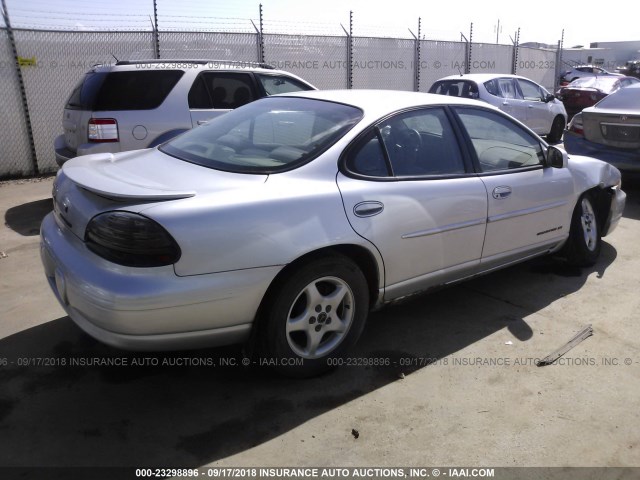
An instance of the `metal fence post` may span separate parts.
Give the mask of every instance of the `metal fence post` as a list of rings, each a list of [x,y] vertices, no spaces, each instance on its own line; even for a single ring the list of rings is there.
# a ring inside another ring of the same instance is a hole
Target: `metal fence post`
[[[513,38],[512,41],[514,45],[513,58],[512,71],[511,73],[515,75],[517,72],[518,55],[519,45],[520,29],[519,27],[515,35],[515,41]]]
[[[340,24],[347,38],[346,51],[346,55],[347,89],[352,89],[353,85],[352,66],[353,34],[353,11],[350,11],[349,31],[346,30],[342,24]]]
[[[420,87],[420,77],[421,47],[420,43],[421,31],[421,19],[419,16],[418,21],[418,36],[414,35],[410,28],[409,31],[414,38],[414,91],[418,92]]]
[[[154,20],[153,24],[154,44],[154,53],[156,59],[160,59],[160,45],[158,23],[157,0],[153,0]]]
[[[258,45],[258,59],[259,63],[265,63],[264,48],[264,42],[263,31],[264,27],[263,22],[263,7],[261,3],[259,6],[259,22]]]
[[[558,89],[560,82],[560,76],[562,73],[563,50],[564,36],[564,28],[562,31],[561,38],[558,42],[558,48],[556,54],[556,64],[554,84],[554,90]]]
[[[466,75],[471,73],[472,49],[472,45],[473,27],[473,21],[470,25],[470,33],[469,40],[467,46],[467,57],[466,62],[465,71]]]
[[[33,131],[24,80],[22,73],[15,39],[11,25],[8,11],[5,0],[1,0],[2,14],[6,27],[9,41],[14,59],[14,64],[16,73],[18,80],[23,107],[24,115],[31,153],[31,163],[34,175],[38,175],[39,171]]]

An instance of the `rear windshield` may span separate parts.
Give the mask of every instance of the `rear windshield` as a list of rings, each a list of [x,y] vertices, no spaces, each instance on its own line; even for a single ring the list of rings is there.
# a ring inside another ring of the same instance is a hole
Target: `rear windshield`
[[[618,110],[623,110],[640,109],[640,84],[633,84],[635,85],[623,88],[606,97],[596,104],[597,107]]]
[[[185,72],[181,70],[160,70],[156,71],[95,72],[89,72],[74,89],[67,102],[66,108],[73,109],[96,111],[139,110],[145,110],[154,109],[159,107]]]
[[[457,80],[443,80],[435,82],[430,89],[428,93],[432,93],[457,97],[470,98],[478,98],[478,88],[475,82],[468,80]]]
[[[291,169],[310,161],[332,145],[357,123],[362,117],[362,111],[354,107],[331,102],[301,98],[277,97],[267,97],[239,108],[216,118],[207,124],[191,130],[161,146],[159,150],[180,159],[214,169],[240,173],[273,173]]]
[[[619,81],[619,77],[610,77],[594,76],[585,77],[579,78],[570,83],[569,87],[596,88],[603,90],[611,90],[615,83]]]

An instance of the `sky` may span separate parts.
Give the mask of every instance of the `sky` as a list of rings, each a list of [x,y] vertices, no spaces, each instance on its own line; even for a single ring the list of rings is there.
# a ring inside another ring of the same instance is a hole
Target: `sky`
[[[537,2],[457,0],[453,2],[432,2],[413,0],[380,1],[376,0],[226,0],[157,0],[159,18],[158,23],[161,29],[176,29],[221,28],[232,31],[254,31],[250,19],[257,23],[260,2],[263,6],[265,33],[277,33],[342,34],[342,27],[349,29],[349,12],[353,10],[354,34],[365,36],[386,36],[411,38],[411,33],[418,34],[418,18],[421,17],[421,33],[424,38],[442,40],[460,40],[461,32],[468,38],[473,21],[473,42],[496,43],[496,25],[500,22],[499,43],[509,44],[520,27],[520,42],[538,42],[556,45],[564,30],[564,47],[583,45],[588,47],[591,42],[639,40],[636,14],[625,14],[621,7],[608,9],[600,5],[596,7],[597,13],[585,2],[573,8],[562,8],[557,4],[548,3],[548,7]],[[14,27],[82,29],[150,29],[150,17],[153,13],[153,0],[6,0],[11,21]]]

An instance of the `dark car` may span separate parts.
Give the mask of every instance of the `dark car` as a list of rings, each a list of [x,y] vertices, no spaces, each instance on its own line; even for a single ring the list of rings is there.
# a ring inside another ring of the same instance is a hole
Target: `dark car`
[[[640,78],[640,60],[630,60],[632,61],[627,61],[625,65],[616,69],[617,72],[624,75]]]
[[[573,115],[581,111],[585,108],[592,106],[605,97],[621,88],[640,82],[637,78],[629,77],[599,76],[590,76],[576,79],[568,85],[560,88],[556,93],[556,97],[562,101],[568,114]]]

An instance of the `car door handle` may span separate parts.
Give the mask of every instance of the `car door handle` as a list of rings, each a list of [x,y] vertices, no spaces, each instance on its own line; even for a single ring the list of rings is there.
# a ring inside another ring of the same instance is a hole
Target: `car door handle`
[[[384,210],[384,206],[381,202],[375,201],[365,201],[359,203],[355,205],[353,211],[356,216],[361,217],[369,217],[374,216],[380,213]]]
[[[503,104],[502,105],[508,106],[509,104],[509,102],[505,101],[501,103]]]
[[[504,199],[511,195],[512,191],[511,187],[507,186],[499,186],[493,189],[492,195],[494,199]]]
[[[199,125],[203,125],[208,123],[210,121],[208,120],[198,120],[197,123]]]

